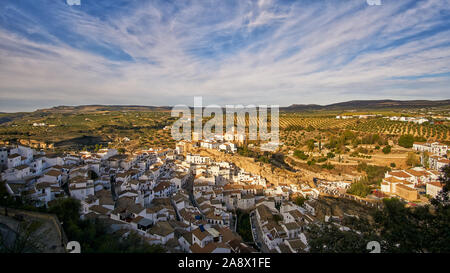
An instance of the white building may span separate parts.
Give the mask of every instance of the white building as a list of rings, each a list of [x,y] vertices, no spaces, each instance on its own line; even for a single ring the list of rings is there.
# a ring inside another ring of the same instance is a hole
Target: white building
[[[442,183],[438,182],[430,182],[426,184],[426,194],[432,196],[430,197],[435,198],[437,194],[441,191],[443,187]]]
[[[88,196],[93,195],[94,195],[95,191],[94,190],[94,182],[85,178],[81,177],[77,177],[75,178],[70,180],[69,188],[70,194],[70,196],[75,198],[79,200],[85,200]]]
[[[442,144],[438,142],[430,143],[417,142],[413,143],[413,149],[420,152],[427,152],[434,155],[443,156],[447,155],[448,150],[448,146],[444,144]]]
[[[237,201],[237,206],[238,208],[243,210],[247,210],[251,209],[255,207],[255,196],[251,195],[244,195],[239,199]]]
[[[7,165],[8,169],[11,169],[20,165],[21,165],[22,159],[21,155],[17,153],[13,153],[15,154],[11,154],[8,156],[8,160]]]
[[[47,182],[52,184],[61,185],[62,177],[62,173],[59,171],[53,169],[51,170],[50,170],[42,176],[42,177],[38,179],[38,182]]]
[[[188,154],[186,157],[186,162],[190,163],[199,164],[209,164],[211,160],[210,159],[209,157],[204,157],[204,156]]]
[[[7,167],[8,163],[8,149],[4,147],[0,148],[0,169],[5,168]]]
[[[450,164],[450,160],[446,158],[438,156],[430,156],[429,159],[429,167],[434,170],[439,171],[445,166],[449,164]]]
[[[97,153],[101,158],[101,160],[106,160],[111,157],[118,154],[118,151],[115,149],[100,149]]]

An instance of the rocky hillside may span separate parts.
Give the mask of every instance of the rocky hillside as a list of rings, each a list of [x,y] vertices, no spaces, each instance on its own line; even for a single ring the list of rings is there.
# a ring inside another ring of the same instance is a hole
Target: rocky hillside
[[[337,198],[325,196],[321,196],[318,200],[314,202],[314,206],[316,210],[316,216],[323,221],[326,215],[331,216],[344,216],[345,214],[350,215],[356,215],[363,218],[371,219],[370,213],[373,209],[366,206],[358,202],[352,200],[341,198]]]

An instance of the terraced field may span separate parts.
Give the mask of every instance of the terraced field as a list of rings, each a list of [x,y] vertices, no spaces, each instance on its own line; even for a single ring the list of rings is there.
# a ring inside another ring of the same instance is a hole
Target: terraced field
[[[170,144],[172,147],[174,142],[170,137],[170,131],[162,129],[166,126],[172,124],[173,120],[168,113],[162,112],[126,112],[119,111],[115,112],[93,113],[59,113],[43,114],[39,116],[26,116],[20,119],[5,123],[0,126],[0,140],[4,143],[20,143],[46,147],[47,144],[56,147],[78,149],[93,146],[97,144],[107,145],[108,142],[120,142],[120,140],[126,138],[136,142],[136,145],[145,145],[150,146],[164,144]],[[33,126],[34,123],[43,124],[42,126]]]
[[[280,115],[279,119],[279,123],[280,129],[293,128],[299,129],[306,128],[310,126],[314,127],[316,129],[343,128],[345,128],[356,123],[358,119],[337,120],[339,119],[328,117],[304,117],[296,115]],[[246,117],[245,119],[246,125],[258,125],[258,118],[250,118]],[[244,122],[244,117],[237,117],[234,121]],[[270,116],[267,124],[270,126]],[[225,123],[225,117],[224,120]]]
[[[370,119],[363,122],[346,125],[346,129],[358,131],[371,133],[386,134],[396,135],[411,134],[417,137],[422,137],[428,140],[446,141],[450,140],[450,126],[447,124],[424,124],[420,125],[409,122],[392,121],[380,118],[375,119]]]
[[[291,127],[294,128],[296,127],[301,128],[307,128],[310,126],[316,129],[342,128],[345,128],[354,124],[359,120],[355,119],[350,119],[342,120],[334,118],[322,117],[304,117],[285,116],[281,116],[280,119],[280,128],[287,128]]]
[[[70,111],[19,113],[13,118],[6,114],[0,115],[3,120],[0,126],[0,142],[5,144],[23,141],[45,147],[51,144],[55,147],[67,147],[82,148],[114,142],[120,142],[125,138],[134,141],[136,146],[156,146],[160,145],[174,146],[175,141],[170,137],[170,130],[163,130],[166,126],[170,127],[177,118],[171,118],[170,112],[157,110],[137,111],[111,111],[95,109],[97,111],[83,112]],[[345,130],[351,130],[362,136],[366,134],[378,134],[386,136],[391,139],[403,134],[409,134],[429,140],[450,141],[450,123],[432,124],[418,124],[388,120],[383,118],[365,119],[336,119],[334,114],[306,114],[281,112],[279,117],[280,131],[280,138],[287,146],[300,147],[309,139],[325,140]],[[242,122],[246,120],[247,126],[258,124],[258,118],[235,117],[235,122]],[[33,126],[33,123],[43,123],[45,126]],[[224,114],[224,126],[227,119]],[[270,128],[270,116],[267,124]],[[204,118],[204,123],[210,118]]]
[[[364,119],[337,119],[334,117],[303,117],[299,115],[280,115],[280,129],[299,131],[309,129],[346,129],[364,133],[375,133],[385,135],[390,135],[397,136],[405,134],[411,134],[417,137],[422,137],[429,140],[444,141],[450,141],[450,126],[449,122],[432,124],[426,123],[421,125],[410,122],[392,121],[384,118]]]

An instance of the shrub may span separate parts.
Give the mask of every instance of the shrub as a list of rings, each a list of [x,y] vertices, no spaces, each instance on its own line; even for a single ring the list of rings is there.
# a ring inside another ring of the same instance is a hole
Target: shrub
[[[382,149],[383,154],[384,153],[385,154],[389,154],[391,151],[391,147],[392,146],[388,145],[386,146]]]
[[[294,156],[302,160],[306,160],[308,159],[308,155],[306,155],[303,151],[297,150],[295,151],[294,152]]]
[[[327,161],[327,158],[325,157],[321,157],[323,158],[320,158],[316,161],[319,163],[321,163]]]

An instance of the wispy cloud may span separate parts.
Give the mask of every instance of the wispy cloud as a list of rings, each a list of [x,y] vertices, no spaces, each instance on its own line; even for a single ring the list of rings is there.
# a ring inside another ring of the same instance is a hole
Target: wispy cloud
[[[314,103],[323,104],[352,99],[394,98],[399,99],[435,99],[448,98],[450,82],[450,1],[437,0],[405,1],[384,0],[382,6],[368,6],[364,0],[342,1],[172,1],[95,1],[83,0],[81,6],[67,6],[64,1],[7,1],[0,9],[0,111],[30,110],[57,105],[96,104],[133,104],[156,105],[192,104],[193,95],[205,95],[204,102],[220,104],[233,103],[271,104]]]

